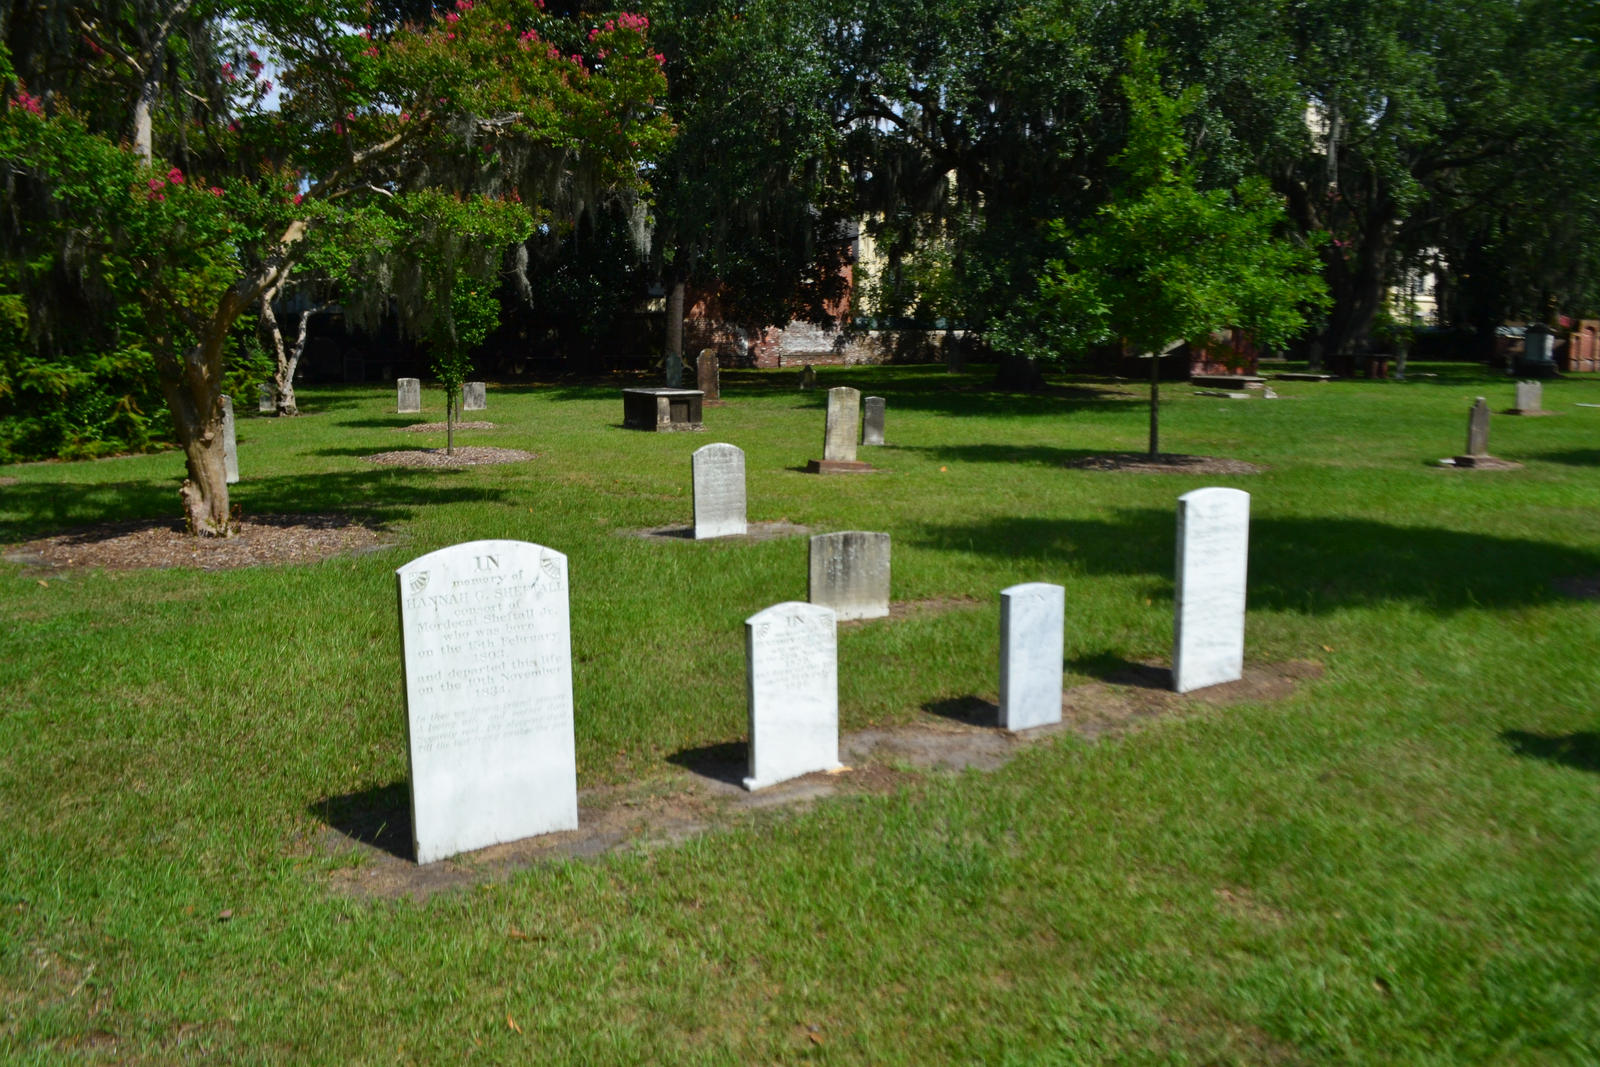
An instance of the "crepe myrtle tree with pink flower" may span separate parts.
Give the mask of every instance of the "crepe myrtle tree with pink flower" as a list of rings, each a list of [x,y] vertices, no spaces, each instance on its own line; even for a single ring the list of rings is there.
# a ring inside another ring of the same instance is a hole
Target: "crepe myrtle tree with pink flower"
[[[443,324],[415,302],[429,291],[489,293],[507,246],[540,225],[560,226],[587,203],[642,194],[646,170],[672,137],[659,101],[666,84],[641,16],[578,20],[550,15],[539,0],[459,0],[425,24],[362,26],[364,8],[335,3],[242,7],[230,13],[271,41],[279,77],[271,87],[258,56],[225,60],[222,102],[169,127],[157,124],[149,159],[132,150],[117,131],[93,128],[61,93],[45,100],[6,69],[0,150],[43,211],[6,244],[7,259],[48,249],[94,259],[84,269],[137,307],[188,470],[180,493],[187,523],[197,534],[226,536],[231,518],[223,464],[221,399],[225,352],[242,320],[300,273],[318,272],[359,310],[382,307],[398,296],[403,322],[428,340],[462,346],[482,337],[448,313]],[[361,244],[377,229],[397,240]]]

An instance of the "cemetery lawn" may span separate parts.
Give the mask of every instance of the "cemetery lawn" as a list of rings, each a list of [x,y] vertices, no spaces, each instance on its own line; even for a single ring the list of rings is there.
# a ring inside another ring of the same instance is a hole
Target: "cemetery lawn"
[[[1101,472],[1072,464],[1144,444],[1143,385],[1062,377],[1042,396],[993,391],[991,367],[953,376],[936,367],[819,368],[819,392],[794,392],[795,372],[728,372],[704,434],[624,431],[618,384],[490,387],[487,430],[462,430],[457,443],[529,450],[531,462],[453,470],[374,466],[364,456],[444,441],[396,428],[443,417],[439,390],[425,389],[422,416],[395,416],[392,386],[302,387],[302,419],[239,418],[242,514],[338,514],[372,523],[387,547],[313,563],[218,570],[0,567],[0,1060],[10,1063],[836,1062],[841,1063],[1575,1063],[1600,1061],[1600,439],[1600,381],[1575,377],[1545,384],[1546,418],[1494,417],[1489,448],[1521,471],[1449,471],[1434,462],[1462,451],[1472,398],[1511,408],[1513,383],[1463,365],[1413,364],[1410,382],[1273,383],[1281,399],[1233,401],[1163,388],[1163,447],[1260,465],[1261,474],[1210,476]],[[1068,729],[989,772],[878,768],[880,787],[744,817],[685,841],[504,870],[464,856],[459,885],[409,896],[378,892],[368,874],[402,862],[338,833],[341,812],[403,806],[407,776],[394,568],[460,540],[515,537],[559,549],[570,563],[579,790],[627,789],[669,804],[698,753],[741,753],[745,730],[743,618],[807,592],[804,537],[724,544],[636,536],[691,521],[690,452],[718,440],[746,450],[750,520],[893,535],[893,599],[931,608],[839,631],[841,729],[949,724],[950,708],[997,698],[998,590],[1032,580],[1065,586],[1067,687],[1085,686],[1170,657],[1175,498],[1208,484],[1252,493],[1247,664],[1320,664],[1281,701],[1199,704],[1094,739]],[[182,458],[178,453],[0,468],[0,545],[106,521],[177,518]],[[821,452],[825,389],[844,383],[887,398],[886,448],[861,450],[876,474],[821,477],[799,471]]]

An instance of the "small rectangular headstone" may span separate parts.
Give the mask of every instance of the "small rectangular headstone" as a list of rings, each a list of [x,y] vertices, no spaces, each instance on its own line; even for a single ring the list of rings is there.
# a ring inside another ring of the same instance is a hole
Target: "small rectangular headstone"
[[[890,534],[878,532],[846,531],[812,536],[809,549],[808,602],[833,608],[839,621],[885,617],[890,613]]]
[[[812,772],[838,770],[837,635],[835,613],[826,607],[800,602],[784,602],[768,608],[748,618],[745,623],[747,662],[747,702],[749,721],[749,773],[742,783],[751,791]]]
[[[415,413],[421,411],[421,383],[419,378],[397,378],[397,413]]]
[[[696,359],[697,388],[702,392],[706,401],[715,401],[720,399],[720,369],[718,357],[715,349],[707,348],[701,350]]]
[[[1490,413],[1486,398],[1478,397],[1469,415],[1466,456],[1488,456],[1489,421]]]
[[[481,381],[470,381],[462,383],[462,411],[481,411],[487,409],[486,394],[486,383]]]
[[[240,481],[235,420],[231,398],[225,395],[220,398],[222,413],[222,427],[224,452],[225,484],[236,484]]]
[[[860,391],[851,387],[835,387],[828,391],[823,460],[851,462],[855,460],[859,433],[860,405]]]
[[[692,456],[692,474],[694,509],[694,536],[696,540],[728,536],[743,536],[747,531],[745,461],[743,450],[731,444],[713,443],[696,450]]]
[[[563,554],[536,544],[507,540],[483,540],[446,547],[413,560],[396,571],[404,669],[414,842],[419,864],[494,844],[578,827],[567,562]]]
[[[884,445],[885,400],[881,397],[871,396],[864,398],[861,445],[880,446]]]
[[[1180,693],[1242,678],[1250,497],[1244,490],[1214,487],[1191,491],[1178,498],[1173,688]]]
[[[1015,585],[1001,591],[1001,625],[999,726],[1014,731],[1060,722],[1063,684],[1064,587],[1050,583],[1038,582]]]
[[[1542,381],[1518,381],[1515,387],[1516,391],[1515,410],[1517,414],[1534,414],[1542,412]]]
[[[816,374],[813,366],[807,363],[802,369],[799,378],[799,388],[803,391],[810,391],[815,389],[817,385]]]
[[[258,414],[276,414],[276,388],[274,384],[269,382],[264,382],[259,385]]]

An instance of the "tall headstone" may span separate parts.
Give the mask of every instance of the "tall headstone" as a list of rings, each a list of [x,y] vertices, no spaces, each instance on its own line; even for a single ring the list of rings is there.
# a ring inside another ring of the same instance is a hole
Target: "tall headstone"
[[[264,382],[259,385],[258,408],[258,414],[276,414],[276,388],[274,383]]]
[[[743,784],[752,791],[812,772],[841,769],[838,757],[837,645],[835,613],[826,607],[800,602],[782,602],[749,617],[745,623],[747,662],[747,704],[749,720],[749,773]]]
[[[397,378],[397,413],[415,413],[421,411],[421,386],[420,379],[414,378]]]
[[[1489,421],[1490,413],[1486,398],[1478,397],[1469,415],[1466,455],[1470,457],[1488,456]]]
[[[239,471],[235,419],[231,398],[225,395],[220,398],[222,407],[225,480],[226,484],[237,484],[240,479]]]
[[[867,446],[884,446],[885,399],[881,397],[869,396],[864,399],[861,438],[861,444]]]
[[[1516,394],[1514,413],[1521,415],[1542,414],[1542,404],[1542,381],[1518,381],[1515,386]]]
[[[823,459],[833,461],[855,462],[859,432],[860,408],[860,391],[850,387],[835,387],[828,391]]]
[[[812,536],[809,543],[808,602],[832,608],[839,621],[885,617],[890,613],[890,534],[877,532],[846,531]]]
[[[1178,498],[1173,688],[1180,693],[1242,678],[1250,495],[1237,489],[1212,487],[1191,491]]]
[[[1064,587],[1050,583],[1036,582],[1016,585],[1001,591],[1000,704],[999,726],[1014,731],[1060,722],[1063,684]]]
[[[462,383],[462,411],[481,411],[487,409],[486,394],[486,383],[481,381],[470,381]]]
[[[701,350],[696,359],[697,388],[703,393],[705,401],[716,401],[720,399],[720,369],[718,356],[715,349],[707,348]]]
[[[744,451],[732,444],[713,443],[696,450],[692,456],[692,468],[694,511],[694,536],[696,540],[728,536],[741,536],[747,532],[745,463]]]
[[[567,563],[565,555],[537,544],[506,540],[485,540],[454,545],[419,557],[396,571],[405,683],[414,842],[418,864],[533,835],[577,828],[577,808]]]
[[[665,362],[665,384],[667,388],[677,389],[682,387],[683,371],[684,362],[681,352],[675,351],[668,351]]]

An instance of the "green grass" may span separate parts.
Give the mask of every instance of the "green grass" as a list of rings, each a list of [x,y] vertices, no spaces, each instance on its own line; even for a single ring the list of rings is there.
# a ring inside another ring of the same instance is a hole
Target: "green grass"
[[[451,471],[374,468],[362,456],[415,445],[387,387],[304,388],[301,420],[241,419],[244,514],[343,511],[386,525],[396,547],[305,567],[42,574],[0,563],[0,1060],[23,1063],[324,1062],[1100,1063],[1585,1063],[1600,1057],[1600,607],[1556,592],[1554,578],[1600,575],[1600,409],[1600,381],[1547,383],[1548,418],[1495,418],[1490,450],[1526,465],[1520,472],[1449,472],[1431,463],[1461,450],[1472,397],[1509,408],[1512,383],[1460,365],[1418,365],[1410,382],[1279,383],[1280,401],[1227,402],[1164,389],[1163,447],[1260,463],[1265,473],[1220,479],[1071,470],[1063,460],[1143,446],[1143,385],[1070,382],[1045,397],[991,391],[986,368],[822,368],[820,379],[888,397],[887,439],[874,476],[819,478],[796,470],[820,454],[824,394],[792,392],[794,373],[729,372],[703,435],[623,431],[616,386],[493,389],[487,430],[457,440],[539,452],[532,463]],[[347,896],[329,875],[362,859],[304,848],[328,799],[395,790],[406,778],[393,568],[458,540],[511,537],[553,546],[570,558],[579,787],[679,776],[672,755],[744,739],[742,619],[774,602],[805,597],[804,539],[741,545],[649,542],[618,531],[689,522],[691,451],[723,439],[746,449],[751,519],[892,533],[895,599],[977,597],[979,606],[841,631],[841,726],[936,721],[931,705],[995,692],[999,588],[1038,579],[1066,586],[1068,685],[1122,662],[1169,655],[1175,497],[1209,483],[1253,493],[1247,660],[1319,659],[1327,672],[1285,702],[1204,711],[1093,745],[1069,735],[1028,747],[1009,765],[767,816],[668,849],[547,865],[419,902]],[[0,544],[112,518],[175,517],[182,457],[172,454],[1,468]]]

